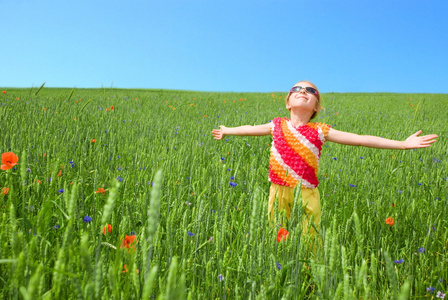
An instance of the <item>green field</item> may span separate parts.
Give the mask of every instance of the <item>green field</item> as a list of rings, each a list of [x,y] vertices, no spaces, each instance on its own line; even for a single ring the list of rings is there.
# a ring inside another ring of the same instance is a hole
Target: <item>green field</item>
[[[268,172],[270,137],[230,137],[216,142],[210,132],[219,125],[234,126],[266,123],[276,117],[289,116],[284,104],[285,93],[219,93],[161,90],[85,89],[0,89],[0,152],[14,152],[19,158],[18,165],[0,172],[1,205],[0,246],[0,296],[9,299],[149,299],[402,299],[435,298],[448,290],[448,185],[447,140],[448,95],[432,94],[323,94],[323,110],[315,121],[328,123],[335,129],[402,140],[421,129],[424,134],[438,133],[438,141],[429,148],[405,151],[372,149],[325,143],[322,152],[319,175],[322,210],[320,235],[324,244],[315,257],[308,253],[309,246],[300,235],[301,205],[296,205],[287,229],[290,234],[286,241],[276,242],[278,226],[270,226],[267,218]],[[394,219],[392,227],[384,221],[390,217]]]

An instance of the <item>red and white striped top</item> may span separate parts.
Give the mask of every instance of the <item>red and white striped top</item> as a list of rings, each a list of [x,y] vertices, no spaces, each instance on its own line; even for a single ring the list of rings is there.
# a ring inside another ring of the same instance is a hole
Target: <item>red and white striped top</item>
[[[273,137],[270,160],[269,171],[269,181],[280,185],[292,187],[296,187],[301,179],[302,185],[308,188],[316,188],[319,183],[317,177],[318,171],[318,167],[322,146],[325,141],[325,138],[330,128],[328,124],[311,122],[296,128],[292,125],[290,120],[286,118],[275,118],[271,123],[272,125],[271,130]]]

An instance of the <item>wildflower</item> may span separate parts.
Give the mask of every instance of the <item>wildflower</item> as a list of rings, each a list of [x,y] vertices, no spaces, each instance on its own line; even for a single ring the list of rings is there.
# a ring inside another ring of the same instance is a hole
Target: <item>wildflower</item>
[[[395,263],[397,264],[401,264],[405,261],[402,259],[398,260],[394,260]]]
[[[276,265],[279,271],[280,269],[281,271],[281,264],[280,263],[276,263]]]
[[[423,184],[421,183],[417,183],[417,185],[421,186]]]
[[[222,274],[219,274],[218,277],[220,283],[224,278]]]
[[[96,139],[92,139],[92,143],[95,143],[96,141]]]
[[[31,169],[29,167],[28,169],[27,167],[26,172],[31,173]]]
[[[213,241],[213,237],[210,237],[209,240],[210,243],[214,242]]]
[[[428,287],[426,288],[427,292],[431,292],[430,293],[434,292],[435,288],[436,287]]]
[[[189,231],[187,231],[187,234],[190,236],[194,236],[195,234]]]
[[[111,106],[110,109],[113,110],[114,110],[114,106]]]
[[[441,299],[445,299],[445,293],[444,293],[440,291],[439,290],[436,296],[436,297]]]
[[[386,224],[387,224],[391,226],[395,225],[394,224],[394,219],[390,217],[389,217],[385,220]]]
[[[356,185],[350,184],[348,185],[351,187],[356,187]]]
[[[112,226],[109,224],[107,224],[103,229],[103,233],[105,236],[106,232],[106,227],[107,229],[107,230],[110,234],[112,230]]]
[[[224,161],[226,159],[222,157],[221,156],[221,160]]]
[[[277,235],[277,242],[279,242],[283,240],[283,239],[285,240],[287,239],[287,235],[289,235],[289,233],[286,229],[282,228],[280,228]]]
[[[19,159],[16,154],[15,154],[12,152],[6,152],[2,154],[2,161],[1,170],[8,170],[12,168],[12,167],[16,165]]]
[[[185,203],[186,205],[190,205],[193,204],[187,201]]]
[[[124,270],[121,272],[124,273],[128,271],[127,268],[126,264],[124,264]]]
[[[59,170],[58,175],[56,176],[61,177],[62,175],[62,170]]]
[[[231,175],[230,180],[234,180],[234,178],[236,177],[232,176]]]
[[[88,223],[92,221],[92,218],[90,216],[86,215],[83,219],[83,222]]]
[[[360,159],[364,159],[364,157],[360,157]]]
[[[6,94],[6,91],[3,91],[3,94]]]
[[[123,178],[120,176],[118,176],[117,179],[120,183],[121,182],[123,181]]]
[[[8,194],[9,190],[9,188],[5,187],[3,187],[1,193],[1,194],[5,195]]]
[[[425,249],[422,247],[421,247],[418,249],[419,253],[423,253],[426,249]]]
[[[52,227],[55,231],[56,230],[60,228],[60,225],[56,225]]]
[[[335,158],[334,156],[333,160],[337,160],[336,156]]]
[[[237,183],[233,182],[230,182],[229,185],[233,187],[237,186]]]
[[[122,241],[121,248],[125,248],[130,249],[128,248],[135,249],[135,245],[134,242],[136,242],[136,237],[135,235],[131,235],[129,236],[125,235],[125,237]]]
[[[107,190],[101,187],[102,188],[98,188],[97,192],[96,190],[95,193],[100,193],[104,195],[105,194]]]
[[[57,191],[60,193],[64,193],[64,188],[63,190],[62,188]]]

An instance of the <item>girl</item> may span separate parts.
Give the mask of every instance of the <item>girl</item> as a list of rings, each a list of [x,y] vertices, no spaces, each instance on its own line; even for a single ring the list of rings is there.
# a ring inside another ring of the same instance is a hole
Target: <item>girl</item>
[[[285,210],[286,218],[289,219],[294,199],[294,188],[301,181],[301,189],[302,201],[306,215],[302,223],[303,232],[315,236],[318,229],[321,214],[320,197],[317,189],[318,183],[317,174],[320,155],[323,143],[329,141],[347,145],[386,149],[397,149],[401,150],[428,147],[435,142],[438,136],[434,134],[422,136],[420,130],[403,141],[391,140],[375,136],[361,135],[335,130],[326,124],[310,122],[321,109],[321,96],[315,85],[307,81],[300,81],[293,86],[286,97],[286,107],[290,112],[290,119],[284,118],[276,118],[269,123],[255,126],[246,125],[232,128],[223,126],[211,132],[216,140],[222,140],[226,135],[245,136],[273,135],[269,167],[269,179],[271,183],[269,201],[269,219],[273,219],[275,203],[278,199],[278,210]]]

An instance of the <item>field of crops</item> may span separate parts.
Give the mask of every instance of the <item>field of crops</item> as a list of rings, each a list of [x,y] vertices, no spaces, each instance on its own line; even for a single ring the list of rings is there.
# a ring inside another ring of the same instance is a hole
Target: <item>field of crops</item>
[[[210,132],[219,125],[234,126],[266,123],[276,117],[289,116],[284,104],[285,93],[220,93],[156,90],[89,89],[4,89],[0,91],[0,152],[18,155],[5,154],[0,173],[0,296],[11,299],[138,299],[340,299],[389,299],[442,298],[448,289],[448,188],[447,138],[448,96],[432,94],[323,94],[323,110],[315,121],[328,123],[335,129],[402,140],[420,129],[426,134],[436,133],[440,138],[430,148],[404,151],[371,149],[327,143],[323,146],[319,175],[322,210],[320,233],[322,247],[310,254],[310,244],[300,235],[301,205],[295,205],[286,240],[277,241],[278,223],[271,227],[267,217],[268,173],[270,137],[227,137],[221,141],[214,140]]]

